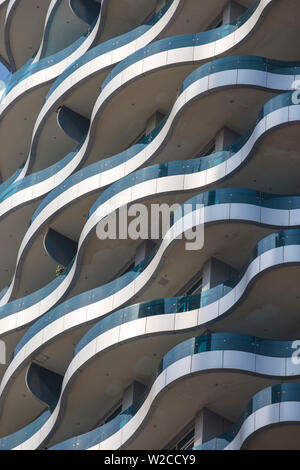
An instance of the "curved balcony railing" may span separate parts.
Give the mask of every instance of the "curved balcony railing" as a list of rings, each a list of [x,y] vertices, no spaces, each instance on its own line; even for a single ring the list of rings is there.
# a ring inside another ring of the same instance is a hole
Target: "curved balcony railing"
[[[256,126],[265,116],[282,107],[294,105],[292,98],[294,92],[288,92],[275,97],[265,104],[253,125],[245,134],[232,145],[224,150],[207,156],[185,161],[170,162],[150,167],[133,173],[123,178],[110,186],[96,202],[90,212],[91,215],[101,203],[115,193],[132,185],[153,177],[195,173],[212,168],[228,160],[245,146]],[[154,130],[136,144],[124,151],[107,159],[92,164],[73,174],[49,193],[43,200],[33,215],[31,220],[31,224],[47,205],[65,191],[79,182],[125,163],[140,153],[152,142],[157,138],[168,120],[167,115]],[[239,57],[223,58],[203,66],[193,74],[193,80],[188,78],[188,84],[183,84],[183,89],[204,76],[224,70],[229,70],[237,68],[244,69],[255,69],[279,73],[297,75],[300,71],[300,64],[278,62],[258,57]],[[82,146],[83,140],[80,145],[64,159],[57,163],[57,169],[53,165],[49,171],[49,176],[60,169],[74,158]],[[47,177],[47,169],[41,174],[37,173],[38,182]],[[11,195],[16,191],[13,187]]]
[[[81,143],[71,152],[65,157],[58,162],[45,169],[33,174],[24,177],[16,181],[16,178],[11,178],[5,182],[5,191],[0,193],[0,203],[20,191],[45,181],[68,165],[77,155],[85,139],[82,139]],[[64,73],[60,75],[58,81],[63,81],[65,77],[65,73],[78,67],[88,62],[95,56],[99,56],[107,50],[112,50],[125,44],[140,36],[144,31],[145,27],[141,26],[135,30],[117,38],[106,42],[89,51],[67,69]],[[162,17],[174,0],[170,0],[167,5],[158,12],[148,24],[147,30],[157,22]],[[78,45],[78,44],[74,43],[70,48],[73,47],[75,51]],[[35,65],[36,68],[43,61],[39,61]],[[17,73],[24,78],[20,69]],[[20,81],[18,81],[15,73],[16,83]],[[52,60],[52,56],[46,59]],[[16,175],[20,173],[19,169],[16,174]],[[59,83],[55,82],[57,87]]]
[[[250,336],[228,333],[210,333],[198,337],[192,338],[176,346],[172,349],[163,357],[151,386],[147,389],[145,393],[135,404],[106,424],[87,433],[67,440],[52,447],[51,450],[86,450],[104,441],[120,430],[131,420],[141,407],[145,401],[153,384],[159,375],[171,365],[186,357],[206,352],[221,351],[231,351],[246,352],[261,356],[274,357],[291,357],[293,352],[292,341],[278,341],[266,340]],[[289,390],[288,398],[295,397],[295,390],[299,399],[300,397],[300,384],[297,384],[297,388]],[[254,403],[261,403],[263,394],[258,399],[254,399]]]
[[[252,398],[244,412],[240,418],[230,430],[217,438],[215,438],[201,445],[193,447],[193,450],[224,450],[234,439],[238,434],[242,426],[247,419],[257,411],[267,406],[281,403],[294,402],[300,402],[300,383],[287,383],[285,384],[279,384],[272,387],[269,387],[259,392]]]
[[[181,344],[165,356],[158,370],[156,377],[168,366],[186,356],[203,352],[219,350],[236,350],[250,352],[261,355],[270,356],[277,346],[275,341],[268,341],[246,336],[221,333],[218,337],[214,334],[192,339],[185,343]],[[243,424],[247,418],[262,408],[273,404],[291,402],[300,402],[300,383],[283,383],[264,389],[254,395],[239,419],[230,430],[220,436],[192,449],[197,450],[224,450],[238,434]],[[71,438],[54,446],[49,450],[85,450],[107,439],[125,426],[141,407],[147,395],[148,390],[137,402],[108,423],[85,434]],[[0,450],[10,450],[19,446],[39,431],[51,416],[51,412],[47,410],[29,425],[15,433],[0,439]],[[280,342],[278,346],[281,354],[277,357],[289,357],[291,351],[289,342]]]
[[[55,81],[46,96],[46,101],[63,81],[81,67],[94,59],[119,48],[135,40],[145,33],[161,19],[168,10],[174,1],[175,0],[168,0],[165,6],[158,12],[153,15],[146,24],[142,25],[127,33],[121,35],[116,38],[111,39],[91,49],[74,62],[68,67],[65,70]]]
[[[21,166],[11,177],[6,180],[1,184],[0,185],[0,203],[3,199],[4,200],[6,193],[10,193],[11,189],[13,185],[16,181],[22,170],[25,164],[25,161]]]
[[[161,299],[145,302],[127,307],[112,313],[98,322],[95,326],[90,329],[77,344],[74,351],[74,356],[80,352],[85,346],[101,334],[113,328],[137,319],[153,316],[186,312],[198,309],[215,302],[223,297],[227,294],[237,285],[244,275],[252,261],[264,253],[272,249],[284,246],[295,245],[300,244],[300,229],[292,229],[278,232],[268,236],[258,243],[249,260],[245,268],[241,270],[238,275],[223,283],[213,288],[196,295]]]
[[[45,181],[55,175],[73,160],[82,146],[84,139],[77,145],[75,149],[68,154],[63,158],[54,164],[36,173],[33,173],[22,178],[17,180],[17,178],[21,171],[24,165],[10,178],[13,179],[11,185],[7,184],[5,189],[0,193],[0,203],[4,202],[7,199],[20,191]],[[0,190],[1,192],[1,185]]]
[[[265,116],[282,107],[293,105],[292,98],[292,93],[284,93],[270,100],[261,111],[253,125],[235,144],[222,151],[207,156],[185,161],[168,162],[147,168],[131,174],[111,185],[110,190],[105,192],[92,208],[91,214],[105,198],[109,198],[113,192],[117,192],[130,186],[154,177],[160,177],[173,175],[197,173],[214,167],[226,161],[242,149],[251,136],[256,126]],[[49,193],[43,200],[31,218],[31,224],[47,205],[66,190],[87,178],[116,167],[132,158],[143,150],[157,137],[167,121],[167,116],[154,130],[136,144],[125,151],[107,159],[97,162],[82,169],[70,176]],[[4,201],[18,192],[47,180],[64,168],[75,159],[85,140],[84,137],[76,148],[56,163],[36,173],[31,174],[21,179],[17,179],[24,165],[10,178],[0,186],[0,203]],[[300,68],[289,63],[279,72],[284,74],[286,70],[300,73]],[[240,58],[235,58],[236,64],[247,66],[248,58]],[[214,70],[222,70],[225,59],[219,59],[220,63]],[[260,58],[255,58],[261,65],[269,60]],[[250,61],[253,65],[256,61]],[[205,70],[209,68],[204,66]]]
[[[233,33],[246,23],[256,11],[262,0],[257,0],[252,8],[248,9],[245,14],[233,22],[208,31],[192,34],[187,34],[166,38],[151,44],[135,52],[115,66],[111,73],[107,76],[102,85],[102,89],[104,89],[110,81],[129,66],[134,64],[139,61],[156,54],[174,49],[190,47],[195,47],[215,42]]]
[[[96,211],[99,206],[116,194],[128,188],[143,182],[157,178],[175,175],[180,175],[196,173],[206,170],[226,161],[235,154],[242,149],[252,134],[256,126],[262,119],[278,109],[294,105],[293,98],[293,92],[288,92],[275,97],[265,104],[254,124],[247,133],[244,134],[235,144],[224,150],[213,154],[206,157],[202,157],[191,160],[170,162],[155,165],[137,171],[126,176],[114,183],[101,194],[92,207],[89,214],[90,216]],[[158,130],[157,129],[149,136],[149,140],[153,138]]]
[[[156,315],[169,312],[169,309],[175,306],[175,311],[181,312],[207,305],[217,300],[234,288],[243,274],[245,269],[236,278],[196,296],[156,301],[142,305],[140,310],[136,305],[108,316],[87,333],[78,344],[76,349],[77,353],[98,334],[98,329],[104,331],[127,321],[145,316],[146,312],[150,315]],[[74,310],[92,304],[116,293],[138,277],[149,264],[154,257],[158,249],[156,247],[148,258],[121,277],[93,290],[80,294],[60,304],[40,318],[28,329],[17,345],[14,352],[14,357],[31,338],[48,325]],[[273,234],[264,239],[257,245],[250,262],[256,257],[276,247],[300,244],[300,229],[292,229]],[[249,203],[256,201],[260,204],[265,204],[258,192],[238,189],[234,190],[226,189],[212,192],[211,201],[215,200],[218,205],[225,202],[242,201],[237,197],[239,193]],[[204,198],[210,200],[209,192],[191,199],[189,203],[195,208],[202,203]],[[56,279],[45,288],[53,287],[60,279]],[[1,308],[4,310],[16,301]],[[271,207],[274,207],[274,200],[271,199]],[[279,196],[281,208],[283,198]],[[300,195],[297,199],[300,209]],[[41,294],[42,289],[36,293]],[[269,207],[268,203],[263,207]],[[289,196],[287,203],[291,200]]]
[[[5,89],[1,96],[1,100],[3,100],[13,88],[22,82],[22,81],[36,73],[57,64],[69,56],[80,47],[89,35],[93,30],[98,20],[95,20],[92,25],[88,28],[87,32],[73,43],[64,49],[48,57],[46,57],[36,62],[34,61],[35,56],[27,61],[20,69],[13,74],[9,76],[5,83]]]
[[[0,450],[11,450],[15,448],[24,442],[38,432],[47,421],[51,415],[51,412],[47,410],[41,414],[38,418],[24,428],[21,429],[15,433],[2,438],[0,438]]]
[[[186,175],[208,169],[226,161],[246,144],[258,122],[275,110],[294,105],[291,92],[275,98],[266,104],[252,128],[234,144],[223,151],[209,156],[192,160],[166,163],[142,169],[123,178],[109,187],[98,199],[89,211],[89,217],[107,200],[125,189],[149,180],[173,175]],[[82,339],[75,348],[75,355],[98,336],[112,328],[139,318],[150,316],[189,311],[203,307],[220,299],[234,288],[243,276],[249,264],[237,276],[216,287],[198,295],[159,300],[131,306],[110,314],[98,322]],[[173,363],[189,355],[220,350],[237,350],[270,357],[291,357],[293,350],[291,341],[273,341],[229,333],[215,333],[191,339],[177,346],[165,355],[158,369],[157,376]],[[157,253],[157,248],[146,260],[120,278],[108,284],[76,296],[51,310],[30,327],[15,349],[14,357],[33,336],[54,321],[72,311],[100,300],[118,291],[140,275]],[[171,38],[154,43],[136,52],[116,66],[102,85],[102,90],[121,72],[139,60],[167,50],[206,44],[228,36],[249,20],[261,2],[257,2],[247,13],[231,24],[208,32]],[[200,194],[187,202],[195,209],[200,204],[206,207],[215,205],[233,203],[251,204],[258,207],[289,210],[300,209],[300,196],[275,195],[246,189],[223,189]],[[300,74],[299,62],[287,63],[258,58],[229,57],[205,65],[191,74],[182,86],[182,92],[196,81],[212,73],[225,70],[246,68],[271,73],[295,76]],[[68,188],[88,177],[114,167],[131,158],[153,141],[163,128],[169,116],[167,116],[157,128],[138,143],[126,151],[79,171],[50,193],[37,210],[32,218],[32,223],[47,204]],[[103,441],[125,426],[144,403],[143,399],[107,424],[86,434],[67,441],[54,447],[84,449]],[[121,46],[144,32],[160,18],[174,1],[169,0],[166,6],[146,25],[97,47],[90,51],[69,67],[54,84],[46,98],[48,98],[59,85],[64,80],[79,67],[109,50]],[[20,170],[0,187],[0,203],[22,189],[33,186],[57,173],[76,156],[82,145],[83,141],[62,160],[46,169],[17,181]],[[4,96],[25,78],[64,59],[81,45],[87,34],[67,48],[52,56],[37,62],[32,59],[8,80]],[[16,300],[0,308],[0,319],[17,312],[43,298],[57,288],[73,267],[74,259],[62,275],[40,290],[25,298]],[[300,244],[300,229],[282,231],[265,238],[258,244],[249,261],[274,248]],[[0,440],[0,449],[13,448],[35,434],[47,421],[52,414],[46,410],[38,419],[16,433]],[[218,448],[231,442],[238,432],[243,421],[239,421],[233,431],[221,437],[217,444],[207,443]],[[299,389],[295,388],[288,391],[288,396],[298,397]],[[281,388],[277,393],[282,400],[283,392]],[[253,407],[246,412],[253,412]]]
[[[205,193],[199,196],[199,203],[204,200],[204,204],[211,205],[213,201],[217,204],[227,201],[236,201],[240,200],[250,204],[258,202],[263,207],[274,207],[292,209],[298,207],[298,196],[276,196],[245,190],[238,195],[239,190],[219,190],[221,191]],[[186,171],[195,171],[202,159],[188,162],[175,162],[175,164],[165,164],[147,168],[130,176],[130,179],[126,178],[113,185],[105,192],[91,209],[90,216],[94,211],[103,201],[107,200],[109,194],[115,194],[118,188],[128,187],[128,185],[142,181],[154,175],[163,176],[170,174],[177,174],[181,164],[186,165]],[[59,277],[43,288],[24,298],[16,300],[5,305],[0,308],[0,319],[17,312],[31,306],[40,301],[55,290],[65,278],[72,266],[70,265],[63,276]],[[120,288],[134,279],[139,273],[133,272],[128,275],[132,277],[127,279],[122,278],[97,290],[97,296],[94,291],[83,294],[80,298],[80,302],[93,303],[94,299],[101,298],[102,295],[108,295],[109,292],[116,292],[119,283]],[[282,106],[291,106],[293,91],[274,98],[263,109],[262,116]],[[74,307],[79,300],[75,296],[75,300],[70,300],[69,308],[63,303],[63,310]],[[84,169],[73,177],[79,178],[86,173]],[[188,168],[190,162],[192,167]],[[82,297],[86,297],[84,301]]]

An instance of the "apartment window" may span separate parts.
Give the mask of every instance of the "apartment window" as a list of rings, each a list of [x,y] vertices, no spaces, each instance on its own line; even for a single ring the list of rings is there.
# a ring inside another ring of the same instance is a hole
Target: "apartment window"
[[[111,280],[113,280],[117,279],[130,271],[131,271],[134,269],[135,265],[135,258],[130,261],[118,272],[113,276]]]
[[[124,269],[124,271],[120,272],[122,273],[118,275],[118,277],[127,273],[128,272],[133,270],[135,266],[135,260],[131,261],[129,265]]]
[[[197,274],[184,285],[176,294],[176,296],[183,296],[181,297],[195,295],[201,293],[202,290],[203,280],[202,270]]]
[[[215,29],[222,26],[224,22],[223,21],[223,13],[217,17],[207,28],[206,30],[209,31],[213,29]]]
[[[212,154],[215,152],[215,148],[216,144],[215,143],[215,139],[212,141],[199,152],[194,158],[204,157]]]
[[[95,425],[93,429],[95,429],[109,422],[118,416],[119,416],[122,411],[122,402],[118,402],[114,407],[109,410],[107,414]]]
[[[129,145],[126,149],[126,150],[130,148],[134,145],[136,144],[142,139],[146,136],[146,132],[144,129]]]
[[[110,421],[117,417],[122,411],[122,405],[119,405],[114,411],[110,412],[110,413],[105,419],[102,423],[103,424],[105,424]]]
[[[175,445],[173,445],[171,450],[187,450],[192,448],[194,443],[194,428],[186,433],[185,433],[184,437],[181,437],[177,442]]]
[[[152,132],[162,121],[165,117],[165,115],[158,111],[152,115],[148,120],[146,123],[146,127],[145,128],[130,144],[127,148],[131,148],[131,147],[139,142]],[[151,124],[149,130],[149,122],[151,123],[152,118],[154,118],[155,116],[156,120],[154,122],[153,127],[153,129]]]
[[[201,292],[202,290],[203,279],[202,276],[186,291],[185,295],[189,296],[191,295],[195,295]]]
[[[214,29],[221,27],[223,24],[223,18],[219,19],[216,21],[214,28],[213,26]]]

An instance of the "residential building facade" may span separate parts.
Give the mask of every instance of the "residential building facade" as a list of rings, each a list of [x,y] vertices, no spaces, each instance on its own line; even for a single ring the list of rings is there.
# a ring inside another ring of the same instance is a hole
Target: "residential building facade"
[[[300,8],[299,0],[1,0],[0,5],[0,60],[11,72],[1,85],[0,118],[0,252],[0,450],[183,450],[300,449],[300,145],[300,52],[299,48]]]

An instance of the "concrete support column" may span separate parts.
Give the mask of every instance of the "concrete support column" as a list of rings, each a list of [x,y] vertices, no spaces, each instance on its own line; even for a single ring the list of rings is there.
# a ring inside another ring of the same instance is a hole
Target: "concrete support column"
[[[207,290],[212,288],[228,280],[236,274],[236,270],[230,266],[212,257],[205,263],[203,269],[202,290]]]
[[[144,259],[150,255],[155,246],[155,243],[151,240],[146,240],[137,248],[135,258],[135,266],[136,266],[141,263]]]
[[[228,4],[224,10],[223,15],[223,24],[229,24],[239,18],[246,10],[246,8],[238,3],[237,1],[231,0]]]
[[[126,410],[135,403],[136,403],[139,398],[141,397],[144,392],[146,388],[144,385],[139,382],[135,381],[124,391],[122,402],[122,412]]]
[[[232,425],[232,423],[221,416],[218,415],[205,408],[200,411],[200,413],[196,416],[195,423],[194,446],[198,446],[203,444],[208,441],[219,436],[228,430]]]
[[[221,151],[225,149],[236,142],[240,136],[240,135],[235,132],[227,127],[223,127],[217,134],[215,140],[215,150],[216,152]]]

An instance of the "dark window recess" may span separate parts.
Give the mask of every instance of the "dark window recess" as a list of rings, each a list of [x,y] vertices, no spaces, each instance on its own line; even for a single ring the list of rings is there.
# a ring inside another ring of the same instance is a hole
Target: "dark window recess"
[[[189,287],[185,294],[187,296],[194,295],[200,293],[202,290],[202,285],[203,281],[202,277],[196,281],[191,287]]]
[[[171,450],[185,450],[190,449],[193,447],[194,441],[194,429],[193,429],[190,431],[174,445]]]
[[[131,264],[127,267],[126,266],[125,270],[120,274],[123,275],[132,270],[133,270],[133,269],[135,266],[135,261],[131,262],[133,263],[129,263]]]
[[[105,424],[110,421],[117,417],[122,411],[122,405],[119,405],[112,413],[108,415],[102,423],[103,424]]]
[[[134,145],[136,144],[142,139],[146,136],[146,132],[144,129],[130,144],[126,149],[126,150],[130,148]]]
[[[203,282],[203,278],[202,271],[197,274],[184,285],[182,287],[179,291],[175,292],[177,297],[182,297],[194,295],[198,294],[202,292]]]
[[[135,258],[126,265],[121,268],[120,271],[115,274],[111,279],[111,281],[117,279],[130,271],[135,267]]]
[[[215,26],[213,27],[216,28],[221,27],[223,24],[223,19],[219,19]]]
[[[209,30],[215,29],[220,27],[224,24],[223,19],[223,14],[221,14],[211,23],[210,24],[206,29],[206,31],[211,31]]]
[[[215,148],[216,144],[214,139],[213,142],[211,142],[198,153],[194,158],[204,157],[213,154],[215,152]]]
[[[120,401],[115,407],[111,408],[106,415],[102,419],[97,422],[95,426],[93,426],[93,429],[96,429],[101,426],[109,422],[118,416],[119,416],[122,411],[122,404]]]

